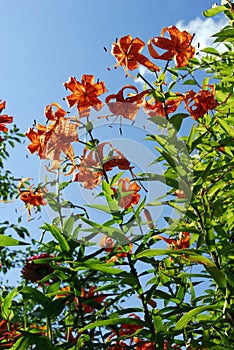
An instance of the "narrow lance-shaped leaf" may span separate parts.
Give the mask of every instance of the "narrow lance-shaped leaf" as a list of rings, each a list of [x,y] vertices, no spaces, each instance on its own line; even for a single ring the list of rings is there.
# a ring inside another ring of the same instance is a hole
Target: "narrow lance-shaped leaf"
[[[70,249],[66,239],[63,235],[60,229],[57,227],[53,225],[46,223],[45,222],[44,226],[40,227],[43,229],[50,232],[58,242],[62,251],[64,252],[68,252]]]
[[[24,245],[28,245],[28,243],[17,240],[11,237],[7,236],[3,234],[0,234],[0,247],[13,246]]]
[[[187,312],[184,316],[182,316],[176,324],[174,329],[177,331],[184,329],[187,325],[189,321],[190,321],[199,314],[206,311],[211,310],[218,310],[218,309],[217,305],[208,305],[204,306],[200,306]]]

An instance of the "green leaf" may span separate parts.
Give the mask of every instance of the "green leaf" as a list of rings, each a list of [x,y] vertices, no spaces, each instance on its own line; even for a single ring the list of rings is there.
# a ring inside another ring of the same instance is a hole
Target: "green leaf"
[[[208,266],[215,267],[215,264],[209,259],[203,256],[198,254],[199,251],[195,249],[180,249],[176,250],[160,249],[146,249],[136,255],[136,259],[139,259],[143,257],[152,257],[156,256],[169,255],[173,256],[174,255],[178,255],[180,256],[185,255],[185,258],[192,261]]]
[[[190,115],[186,113],[178,113],[174,115],[169,119],[170,122],[177,131],[179,131],[183,121],[183,119],[188,117]]]
[[[227,285],[226,277],[225,276],[224,272],[219,269],[218,267],[214,266],[205,266],[206,270],[210,273],[211,276],[219,287],[220,287],[220,289],[224,291]]]
[[[207,53],[219,56],[220,54],[219,53],[215,48],[211,47],[207,47],[202,50],[200,51]],[[203,85],[205,85],[204,83]]]
[[[22,350],[29,349],[29,347],[32,343],[31,340],[25,337],[20,337],[16,342],[11,348],[11,350]]]
[[[47,301],[47,299],[44,294],[37,289],[33,288],[34,287],[24,286],[20,292],[20,293],[27,297],[28,299],[33,300],[37,303],[42,304],[40,305],[45,305]]]
[[[214,7],[209,9],[205,11],[203,11],[203,15],[206,17],[212,17],[220,13],[221,12],[226,11],[227,9],[227,7],[225,6],[216,6]]]
[[[199,314],[206,311],[211,310],[216,310],[218,309],[217,305],[208,305],[204,306],[200,306],[187,312],[186,314],[182,316],[176,324],[174,330],[177,331],[184,329],[187,325],[189,321],[190,321]]]
[[[234,36],[234,29],[230,27],[225,29],[223,29],[219,32],[211,36],[216,37],[218,37],[219,40],[221,38],[222,40],[228,38],[233,38]]]
[[[81,264],[80,266],[84,267],[84,268],[93,270],[100,271],[104,273],[116,275],[124,272],[124,270],[119,269],[107,266],[105,265],[107,264],[98,264],[93,261],[91,262],[86,262]]]
[[[58,242],[62,251],[64,252],[68,252],[70,250],[69,245],[66,240],[66,239],[63,235],[60,229],[53,225],[46,223],[40,228],[42,229],[50,232],[55,238]]]
[[[31,345],[35,345],[37,346],[32,348],[36,350],[42,349],[51,350],[52,350],[52,346],[50,341],[47,337],[43,336],[27,331],[22,330],[20,331],[23,335],[23,337],[20,337],[15,344],[11,348],[11,350],[22,350],[29,349],[29,346]]]
[[[234,130],[230,126],[224,119],[218,118],[216,117],[217,122],[219,123],[221,127],[227,134],[228,135],[233,138],[234,138]]]
[[[143,178],[148,181],[159,181],[165,184],[165,183],[170,186],[177,189],[179,185],[178,186],[178,181],[174,179],[163,175],[152,173],[146,173],[144,174],[139,174],[139,177],[142,178]]]
[[[0,247],[12,246],[23,245],[27,245],[29,244],[21,241],[20,241],[8,236],[3,235],[5,234],[0,234]]]
[[[110,207],[102,204],[88,204],[85,206],[92,208],[93,208],[102,212],[104,212],[110,214],[113,212],[110,209]]]
[[[65,219],[64,221],[63,230],[65,235],[69,237],[70,237],[72,233],[75,220],[76,219],[74,215],[71,215],[71,216]]]
[[[153,319],[156,331],[157,331],[157,333],[165,330],[164,325],[163,327],[162,317],[158,315],[154,315],[156,316],[153,316]]]
[[[193,79],[189,79],[185,81],[184,81],[182,85],[197,85],[197,82]]]
[[[66,305],[66,298],[59,298],[52,301],[50,299],[44,307],[43,313],[45,317],[56,317],[60,315],[64,309]]]
[[[5,298],[1,306],[2,311],[2,315],[3,319],[7,320],[11,320],[14,316],[14,313],[12,309],[12,301],[14,298],[19,292],[19,287],[15,288],[5,297]]]
[[[128,318],[109,318],[111,319],[102,320],[94,322],[91,323],[82,328],[78,329],[79,333],[83,333],[85,331],[89,329],[94,329],[92,328],[100,327],[111,326],[119,324],[133,324],[142,326],[148,328],[148,325],[143,321],[138,319]]]
[[[83,217],[80,217],[80,219],[88,224],[92,227],[96,229],[95,230],[97,233],[100,232],[109,236],[117,240],[119,245],[121,245],[128,244],[129,242],[121,230],[116,227],[109,227],[109,222],[107,222],[102,225],[93,221],[90,220]]]

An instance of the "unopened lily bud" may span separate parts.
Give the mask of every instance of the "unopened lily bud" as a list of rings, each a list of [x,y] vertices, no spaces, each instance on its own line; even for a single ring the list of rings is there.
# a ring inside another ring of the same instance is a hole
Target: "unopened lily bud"
[[[150,213],[148,209],[144,209],[144,213],[148,226],[152,231],[155,227],[153,223],[153,220]]]

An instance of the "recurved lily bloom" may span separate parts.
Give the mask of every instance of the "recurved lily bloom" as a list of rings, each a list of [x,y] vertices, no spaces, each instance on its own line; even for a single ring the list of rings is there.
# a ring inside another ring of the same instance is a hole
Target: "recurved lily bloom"
[[[110,347],[107,348],[107,350],[122,350],[127,349],[128,345],[124,341],[120,340],[121,341],[116,341],[115,344]]]
[[[134,182],[130,182],[130,179],[127,177],[119,180],[117,184],[118,188],[117,189],[113,187],[112,187],[114,194],[119,202],[119,206],[125,210],[133,205],[138,204],[140,198],[140,194],[138,192],[140,191],[141,187],[136,184],[138,183]]]
[[[155,37],[149,41],[148,45],[148,49],[151,56],[155,59],[168,60],[175,59],[176,64],[177,68],[179,68],[187,65],[189,59],[193,57],[195,53],[195,48],[191,44],[193,37],[189,32],[185,31],[181,31],[174,26],[173,26],[163,28],[161,33],[161,37]],[[160,55],[154,48],[153,45],[157,46],[158,48],[166,50],[166,52]],[[163,36],[167,32],[169,33],[170,39]]]
[[[13,118],[12,116],[4,115],[0,115],[0,131],[5,132],[9,131],[8,130],[8,127],[7,129],[6,124],[9,124],[13,122]],[[0,113],[6,108],[6,102],[4,101],[2,101],[2,103],[0,99]],[[1,137],[0,139],[0,143],[2,141]]]
[[[143,103],[143,100],[144,96],[148,94],[151,90],[146,90],[140,93],[138,93],[138,89],[134,86],[130,85],[126,85],[116,94],[112,94],[108,96],[107,96],[105,101],[107,104],[109,109],[113,115],[123,117],[127,119],[134,120],[138,111]],[[126,97],[124,97],[124,92],[127,88],[128,89],[134,90],[135,94],[130,94]],[[112,100],[116,100],[112,102],[111,103]]]
[[[95,286],[89,288],[88,292],[86,292],[84,288],[82,288],[81,293],[81,298],[83,298],[82,308],[83,308],[84,313],[91,313],[95,308],[94,302],[95,303],[101,305],[104,300],[106,299],[106,295],[102,294],[98,294],[98,293],[96,290],[97,287],[93,287]],[[92,306],[92,302],[93,300],[93,304]]]
[[[213,85],[209,85],[210,90],[205,90],[203,89],[198,92],[197,93],[192,90],[188,91],[184,96],[184,100],[186,109],[187,109],[191,116],[193,118],[196,120],[205,115],[208,111],[208,110],[212,110],[216,108],[218,105],[218,103],[215,98],[215,89]]]
[[[156,348],[156,347],[155,343],[148,341],[144,341],[138,338],[139,337],[134,337],[134,341],[136,344],[136,345],[135,349],[138,350],[155,350]],[[165,346],[164,349],[166,349]]]
[[[111,252],[116,248],[116,254],[110,258],[107,262],[114,262],[118,261],[118,258],[123,258],[127,256],[127,254],[120,245],[116,247],[116,242],[112,239],[112,238],[105,235],[101,238],[100,243],[100,247],[105,249],[106,252]],[[129,254],[132,254],[132,243],[129,243],[128,247],[129,251]]]
[[[26,138],[27,136],[31,142],[31,144],[27,146],[28,150],[33,154],[33,153],[38,152],[40,159],[42,159],[46,158],[45,153],[45,148],[47,141],[48,143],[49,134],[46,134],[47,128],[45,125],[39,124],[35,127],[38,129],[33,128],[29,128],[25,134]]]
[[[180,233],[177,239],[172,239],[163,237],[163,236],[158,235],[151,237],[153,238],[160,239],[168,243],[168,248],[177,250],[180,249],[184,249],[189,248],[190,244],[190,236],[189,232],[180,232]]]
[[[78,182],[82,182],[85,188],[92,189],[94,188],[101,182],[102,178],[106,172],[111,171],[114,167],[118,167],[121,170],[131,170],[133,168],[128,160],[124,156],[121,152],[116,149],[113,149],[112,145],[108,142],[103,142],[97,146],[96,150],[89,151],[85,148],[83,152],[83,156],[80,157],[80,163],[77,167],[79,172],[75,173],[74,176],[73,181]],[[106,151],[108,148],[109,152]],[[107,146],[107,148],[104,147]]]
[[[76,105],[80,116],[81,117],[89,116],[91,107],[98,111],[103,107],[103,104],[99,98],[97,97],[108,91],[105,86],[104,82],[100,82],[94,83],[94,75],[87,75],[83,74],[81,82],[77,81],[75,77],[70,77],[68,81],[64,83],[65,88],[71,91],[73,93],[66,97],[67,102],[70,108]]]
[[[47,204],[45,200],[44,201],[44,197],[46,190],[43,191],[41,188],[34,188],[33,190],[33,185],[32,185],[28,187],[21,188],[24,186],[25,182],[29,180],[31,178],[23,178],[18,184],[18,190],[20,197],[20,198],[25,204],[26,209],[27,207],[28,213],[28,221],[30,220],[31,214],[32,209],[36,206],[37,210],[41,208],[39,207]]]
[[[141,39],[137,38],[133,39],[130,35],[126,35],[128,36],[121,37],[119,41],[112,44],[112,48],[111,53],[116,58],[117,62],[116,67],[121,66],[124,68],[125,72],[129,75],[128,70],[132,71],[139,67],[139,63],[152,71],[160,71],[159,67],[153,63],[145,56],[141,52],[145,45],[145,44]]]
[[[13,324],[6,320],[1,320],[0,323],[0,349],[4,350],[5,349],[10,349],[15,344],[19,337],[23,336],[22,335],[19,331],[20,327],[19,328],[19,324]]]
[[[178,94],[177,98],[169,100],[167,100],[163,103],[154,99],[153,96],[148,102],[145,98],[143,106],[145,112],[151,117],[157,116],[166,117],[167,115],[175,112],[180,104],[183,100],[183,96],[179,94]]]
[[[42,159],[48,159],[52,161],[52,166],[48,169],[51,170],[58,169],[62,161],[61,156],[63,152],[72,163],[71,169],[65,174],[67,175],[71,174],[75,169],[76,166],[74,156],[74,152],[71,143],[78,141],[78,135],[77,128],[79,124],[77,121],[73,121],[69,118],[63,118],[67,113],[57,103],[53,103],[45,107],[45,116],[50,122],[48,126],[46,126],[39,124],[34,128],[29,128],[25,135],[29,138],[32,143],[27,147],[31,153],[37,152],[41,160]],[[53,107],[57,107],[54,112]]]
[[[66,111],[62,109],[62,108],[58,103],[54,102],[45,107],[45,111],[44,112],[45,116],[48,120],[53,121],[60,119],[58,118],[63,118],[67,113]],[[54,112],[53,107],[57,108],[56,109]]]

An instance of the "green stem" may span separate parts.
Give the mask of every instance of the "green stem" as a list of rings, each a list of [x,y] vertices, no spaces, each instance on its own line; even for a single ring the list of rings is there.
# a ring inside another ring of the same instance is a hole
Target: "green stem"
[[[56,190],[57,194],[56,198],[57,202],[58,214],[60,222],[62,233],[63,231],[63,226],[64,226],[61,207],[60,201],[61,197],[61,192],[59,188],[60,180],[60,176],[58,171],[58,173],[56,183]]]
[[[154,90],[155,90],[155,88],[152,84],[151,86],[151,82],[150,84],[147,79],[146,79],[139,73],[138,72],[137,77],[139,77],[150,87]]]
[[[145,316],[145,320],[148,324],[152,335],[153,337],[153,341],[155,341],[156,335],[156,334],[152,318],[149,311],[148,307],[147,302],[143,293],[141,284],[136,270],[134,265],[132,261],[131,254],[127,252],[127,256],[131,272],[135,278],[137,283],[137,287],[136,290],[138,294],[142,304],[144,310]]]

